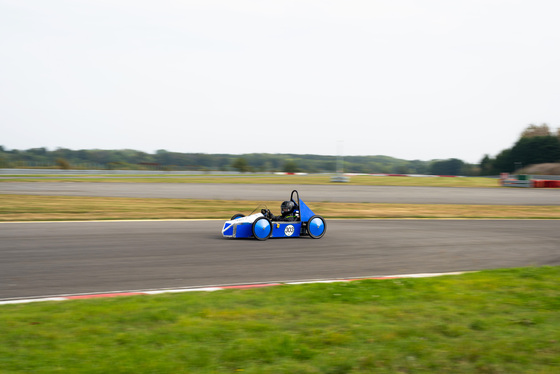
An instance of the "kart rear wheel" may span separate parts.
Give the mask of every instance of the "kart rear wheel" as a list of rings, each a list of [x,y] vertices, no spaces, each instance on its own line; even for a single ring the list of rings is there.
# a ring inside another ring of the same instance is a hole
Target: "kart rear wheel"
[[[236,214],[232,216],[230,220],[234,220],[240,218],[245,217],[245,215],[241,214]]]
[[[270,220],[264,217],[259,217],[253,222],[252,229],[253,235],[256,239],[261,240],[267,240],[271,236],[272,232],[272,224]]]
[[[307,231],[310,237],[314,239],[319,239],[324,236],[324,235],[326,231],[326,223],[324,219],[320,216],[316,215],[310,218],[307,224]]]

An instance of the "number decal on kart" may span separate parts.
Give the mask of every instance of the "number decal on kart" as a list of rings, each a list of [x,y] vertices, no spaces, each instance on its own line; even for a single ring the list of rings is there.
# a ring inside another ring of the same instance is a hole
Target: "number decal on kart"
[[[286,236],[291,236],[293,235],[295,230],[293,225],[289,225],[285,228],[284,232]]]

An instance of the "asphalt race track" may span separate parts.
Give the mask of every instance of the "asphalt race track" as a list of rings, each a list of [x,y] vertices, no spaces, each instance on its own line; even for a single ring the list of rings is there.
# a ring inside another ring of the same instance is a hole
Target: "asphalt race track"
[[[417,273],[463,271],[516,266],[560,264],[560,220],[327,220],[327,233],[322,240],[306,238],[272,239],[267,241],[222,239],[220,232],[223,221],[175,221],[0,223],[0,299],[167,288],[319,279],[348,278]],[[42,183],[0,183],[0,194],[142,197],[265,200],[281,201],[288,199],[292,189],[298,189],[304,201],[378,202],[382,203],[560,205],[560,191],[555,189],[400,187],[338,185],[320,186],[142,183]]]
[[[416,273],[461,271],[533,265],[560,265],[560,220],[328,220],[325,238],[318,240],[303,238],[271,239],[266,241],[223,239],[220,234],[222,221],[179,221],[0,223],[0,299],[167,288],[331,278],[347,278]]]
[[[128,197],[168,198],[220,199],[229,200],[254,200],[259,201],[268,200],[279,201],[278,208],[281,201],[288,199],[292,189],[297,189],[300,193],[300,197],[305,201],[353,202],[423,204],[478,204],[501,205],[560,205],[560,189],[510,188],[478,188],[367,186],[335,185],[269,185],[247,184],[201,184],[179,183],[101,183],[67,182],[56,183],[42,182],[0,182],[0,194],[11,194],[55,195],[74,196],[105,196]]]

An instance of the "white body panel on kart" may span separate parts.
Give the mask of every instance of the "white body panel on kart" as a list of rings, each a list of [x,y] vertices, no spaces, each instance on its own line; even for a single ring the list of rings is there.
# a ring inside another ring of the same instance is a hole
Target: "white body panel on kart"
[[[242,237],[252,237],[252,225],[255,220],[260,217],[264,217],[263,213],[257,213],[249,216],[239,218],[231,220],[226,221],[222,229],[222,233],[223,237],[237,238]]]

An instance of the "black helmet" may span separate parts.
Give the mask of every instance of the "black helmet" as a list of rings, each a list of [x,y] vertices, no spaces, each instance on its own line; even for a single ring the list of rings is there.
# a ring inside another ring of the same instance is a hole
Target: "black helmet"
[[[283,216],[293,213],[296,207],[296,204],[292,201],[284,201],[281,205],[281,212]]]

